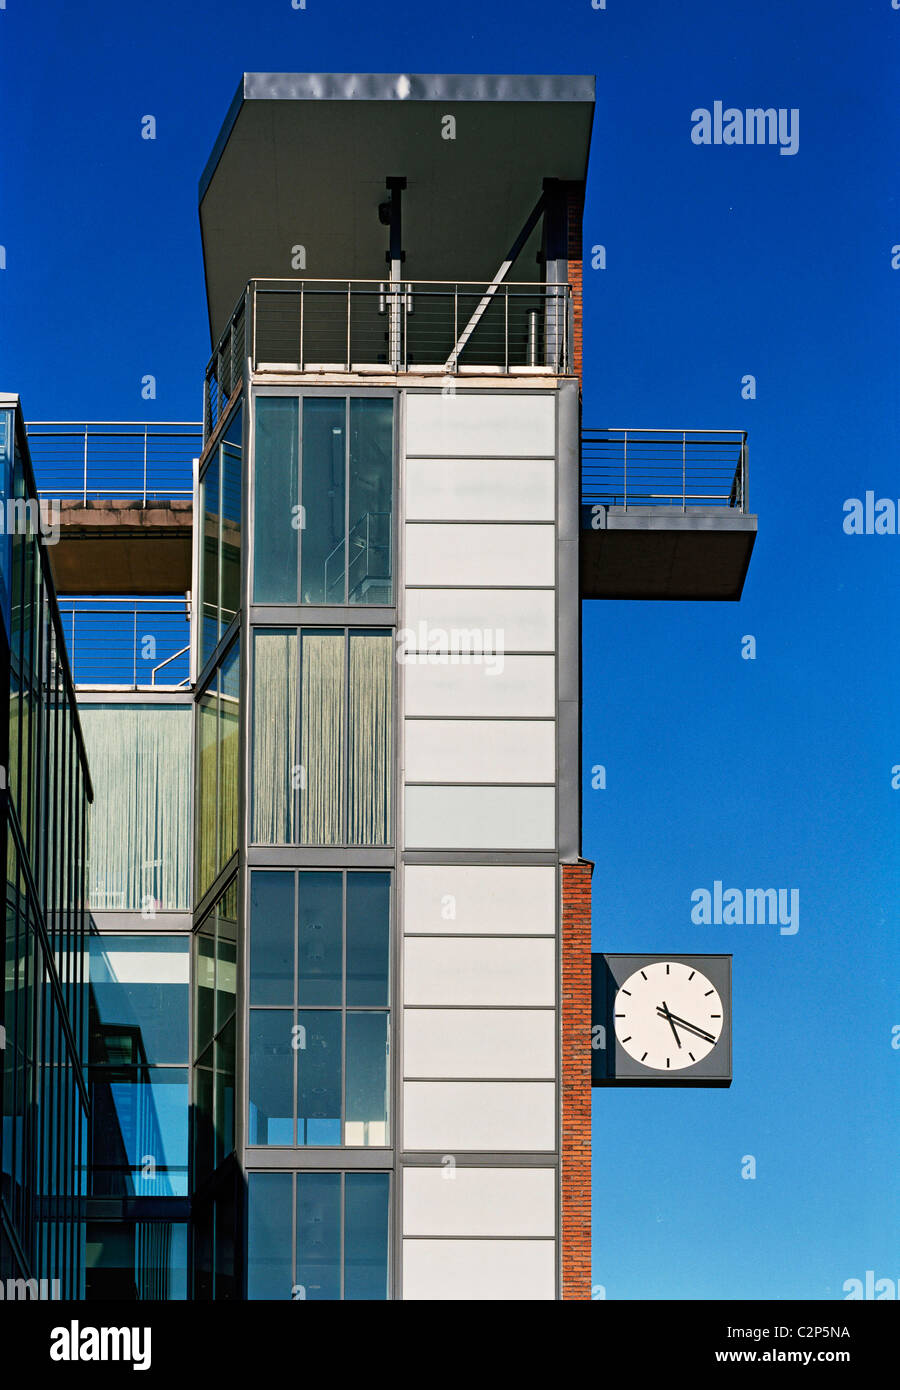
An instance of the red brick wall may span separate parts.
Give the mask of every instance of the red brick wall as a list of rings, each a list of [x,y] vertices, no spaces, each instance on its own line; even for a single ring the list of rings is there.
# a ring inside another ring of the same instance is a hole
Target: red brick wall
[[[593,865],[584,860],[561,866],[562,886],[561,954],[562,958],[562,1156],[561,1179],[562,1234],[562,1298],[566,1300],[589,1300],[591,1296],[591,971],[591,878]]]
[[[568,260],[568,276],[573,295],[573,314],[574,322],[572,352],[573,371],[582,382],[583,343],[582,298],[582,274],[583,268],[582,225],[584,201],[584,184],[570,183],[567,188]]]

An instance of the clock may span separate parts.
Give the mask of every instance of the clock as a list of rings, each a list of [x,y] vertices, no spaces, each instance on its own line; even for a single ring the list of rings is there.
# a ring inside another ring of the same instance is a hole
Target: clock
[[[640,1085],[723,1086],[731,1083],[731,956],[692,956],[661,954],[657,955],[595,955],[592,959],[592,1083],[596,1085]]]

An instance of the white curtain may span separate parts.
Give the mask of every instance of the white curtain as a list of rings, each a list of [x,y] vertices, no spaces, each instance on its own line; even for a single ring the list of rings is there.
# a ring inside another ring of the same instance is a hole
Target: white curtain
[[[352,844],[380,845],[388,843],[391,781],[391,690],[392,646],[389,634],[350,633],[349,789],[349,823],[348,842]]]
[[[253,842],[261,844],[291,844],[295,835],[294,804],[292,770],[296,760],[298,684],[298,640],[295,631],[260,633],[255,637],[254,670],[253,806]]]
[[[301,706],[301,760],[305,773],[305,787],[300,788],[300,843],[320,845],[340,844],[343,840],[344,730],[345,700],[344,633],[317,633],[304,631],[302,639]]]

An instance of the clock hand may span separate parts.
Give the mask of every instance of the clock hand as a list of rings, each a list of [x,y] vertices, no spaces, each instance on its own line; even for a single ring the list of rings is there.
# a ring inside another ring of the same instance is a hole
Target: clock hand
[[[658,1016],[663,1017],[669,1017],[670,1024],[673,1021],[681,1027],[688,1030],[706,1040],[715,1043],[717,1040],[715,1036],[700,1028],[675,1015],[669,1015],[668,1010],[658,1007],[657,1012]]]
[[[657,1009],[658,1015],[661,1011],[667,1019],[673,1032],[678,1047],[681,1048],[682,1045],[677,1031],[674,1024],[672,1015],[669,1011],[665,1001],[663,1001],[661,1010]]]

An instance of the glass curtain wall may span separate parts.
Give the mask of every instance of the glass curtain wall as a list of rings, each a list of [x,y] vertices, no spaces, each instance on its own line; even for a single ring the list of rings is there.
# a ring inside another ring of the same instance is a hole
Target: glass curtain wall
[[[33,1280],[66,1299],[82,1296],[84,1276],[83,1257],[87,1092],[85,1072],[85,870],[88,802],[92,792],[49,566],[40,537],[40,516],[19,408],[0,411],[0,471],[6,527],[0,544],[3,608],[0,643],[9,674],[1,732],[8,789],[0,819],[0,851],[6,866],[6,918],[2,935],[3,969],[0,1020],[5,1045],[0,1053],[0,1277]]]

